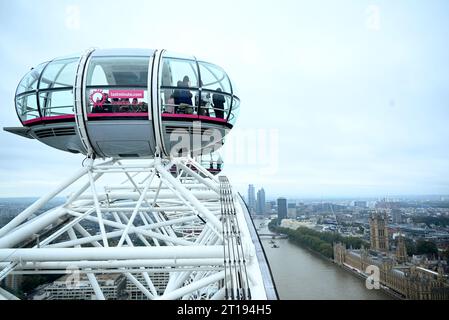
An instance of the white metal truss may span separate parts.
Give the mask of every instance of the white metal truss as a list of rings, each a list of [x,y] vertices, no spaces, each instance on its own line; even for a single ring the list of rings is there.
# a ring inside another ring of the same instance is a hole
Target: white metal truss
[[[37,201],[0,229],[0,281],[9,275],[18,274],[64,274],[73,269],[86,276],[91,285],[97,299],[106,299],[96,278],[103,274],[120,274],[147,299],[269,299],[264,286],[264,281],[258,260],[242,202],[234,192],[226,178],[214,176],[191,158],[166,159],[156,158],[145,160],[111,160],[98,164],[89,158],[85,167],[64,182],[55,190]],[[64,204],[40,214],[34,214],[49,201],[68,189],[71,191]],[[153,274],[166,275],[166,283],[153,284]],[[0,297],[12,297],[1,288]]]

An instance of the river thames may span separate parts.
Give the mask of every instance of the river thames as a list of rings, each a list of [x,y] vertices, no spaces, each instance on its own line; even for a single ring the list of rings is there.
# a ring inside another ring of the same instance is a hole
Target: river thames
[[[271,268],[280,299],[283,300],[287,299],[310,300],[320,299],[331,300],[380,300],[393,299],[381,290],[368,290],[365,286],[365,281],[342,269],[331,262],[309,251],[294,244],[290,243],[288,239],[278,239],[274,240],[275,244],[280,248],[274,248],[270,238],[261,238]],[[266,225],[270,220],[256,219],[254,221],[259,233],[270,233]]]

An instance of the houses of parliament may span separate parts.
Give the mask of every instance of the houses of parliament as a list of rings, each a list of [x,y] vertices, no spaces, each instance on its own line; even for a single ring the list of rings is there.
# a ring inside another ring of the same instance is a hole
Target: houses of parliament
[[[362,248],[357,250],[349,249],[342,243],[338,243],[334,244],[334,260],[338,265],[356,272],[360,275],[366,277],[371,274],[366,270],[370,266],[374,266],[378,268],[379,272],[379,280],[380,284],[398,298],[417,300],[445,300],[449,299],[449,285],[447,277],[444,274],[443,268],[439,266],[437,271],[430,270],[424,260],[417,263],[410,260],[407,254],[404,237],[400,234],[395,238],[395,250],[390,250],[388,226],[388,216],[386,212],[375,212],[370,217],[370,249]]]

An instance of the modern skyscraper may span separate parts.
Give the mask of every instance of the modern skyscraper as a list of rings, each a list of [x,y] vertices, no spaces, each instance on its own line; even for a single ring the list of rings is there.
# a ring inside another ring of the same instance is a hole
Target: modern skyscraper
[[[283,219],[287,218],[287,199],[285,198],[279,198],[278,197],[277,202],[278,219]]]
[[[371,249],[378,251],[384,251],[384,252],[389,250],[388,227],[387,228],[388,222],[388,217],[386,212],[382,213],[376,213],[378,212],[372,214],[369,220],[370,224],[370,230],[371,236],[370,234]]]
[[[265,212],[265,192],[263,188],[261,188],[257,193],[257,194],[256,213],[260,215],[264,214]]]
[[[250,184],[248,187],[248,208],[251,214],[253,214],[255,211],[256,207],[255,190],[254,185]]]

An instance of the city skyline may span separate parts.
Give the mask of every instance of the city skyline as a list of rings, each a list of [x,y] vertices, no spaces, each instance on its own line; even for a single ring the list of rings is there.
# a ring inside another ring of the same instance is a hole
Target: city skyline
[[[303,196],[299,194],[287,193],[266,192],[265,185],[257,185],[252,183],[247,185],[245,191],[241,190],[239,191],[248,202],[250,187],[254,195],[254,209],[257,201],[256,190],[264,190],[266,202],[270,202],[275,201],[279,198],[286,198],[288,202],[309,201],[341,200],[352,201],[372,201],[387,200],[391,201],[416,199],[439,200],[449,200],[449,193],[435,194],[382,194],[362,196],[358,195],[332,196],[327,195],[317,196]]]
[[[340,298],[384,299],[388,297],[399,299],[444,299],[444,293],[435,291],[428,295],[430,288],[446,286],[441,280],[447,271],[449,228],[449,202],[443,198],[433,202],[412,200],[395,202],[389,199],[375,201],[375,207],[368,207],[366,201],[355,200],[350,203],[332,202],[303,202],[294,204],[284,198],[278,198],[276,211],[271,203],[265,215],[253,215],[254,222],[261,236],[270,260],[282,299],[309,299],[314,298],[329,299]],[[293,273],[299,280],[305,277],[312,280],[314,274],[310,269],[298,276],[297,271],[284,268],[285,264],[278,264],[279,256],[288,255],[292,264],[299,260],[303,264],[318,267],[325,262],[330,268],[315,281],[311,280],[307,290],[288,290],[288,283],[282,281],[284,273]],[[86,279],[81,279],[81,290],[74,293],[60,285],[64,283],[66,275],[41,287],[30,295],[29,299],[72,299],[78,297],[89,298],[94,294]],[[355,282],[348,283],[344,273],[349,272],[365,273],[369,266],[377,267],[387,273],[391,272],[387,278],[380,278],[383,284],[394,290],[394,292],[359,290],[342,297],[339,287],[344,286],[364,288],[362,280],[358,277],[351,277]],[[98,281],[107,298],[134,299],[143,299],[142,294],[127,281],[125,286],[107,286],[101,277]],[[0,227],[33,201],[29,198],[27,202],[14,200],[0,202]],[[275,219],[268,224],[280,223],[280,227],[291,229],[292,231],[279,230],[271,236],[267,229],[268,213],[273,220],[275,212],[282,221]],[[12,276],[5,283],[8,288],[21,288],[23,278]],[[294,240],[295,235],[308,234],[315,240],[304,243]],[[413,286],[414,280],[419,275],[426,277],[422,287]],[[322,293],[321,284],[326,282],[330,277],[335,284]],[[157,280],[158,286],[164,286],[167,279],[163,277]],[[289,241],[285,235],[279,234],[279,231],[293,237],[293,241]],[[310,250],[317,251],[321,255],[311,255]],[[329,263],[323,256],[333,259],[334,263]],[[380,260],[375,252],[383,252]],[[94,229],[88,228],[90,232],[99,232]],[[398,272],[405,269],[410,270],[405,273]],[[286,254],[292,249],[295,254]],[[353,268],[347,270],[348,264]],[[314,248],[305,249],[310,245]],[[393,265],[393,271],[388,268]],[[123,281],[123,277],[117,279]]]

